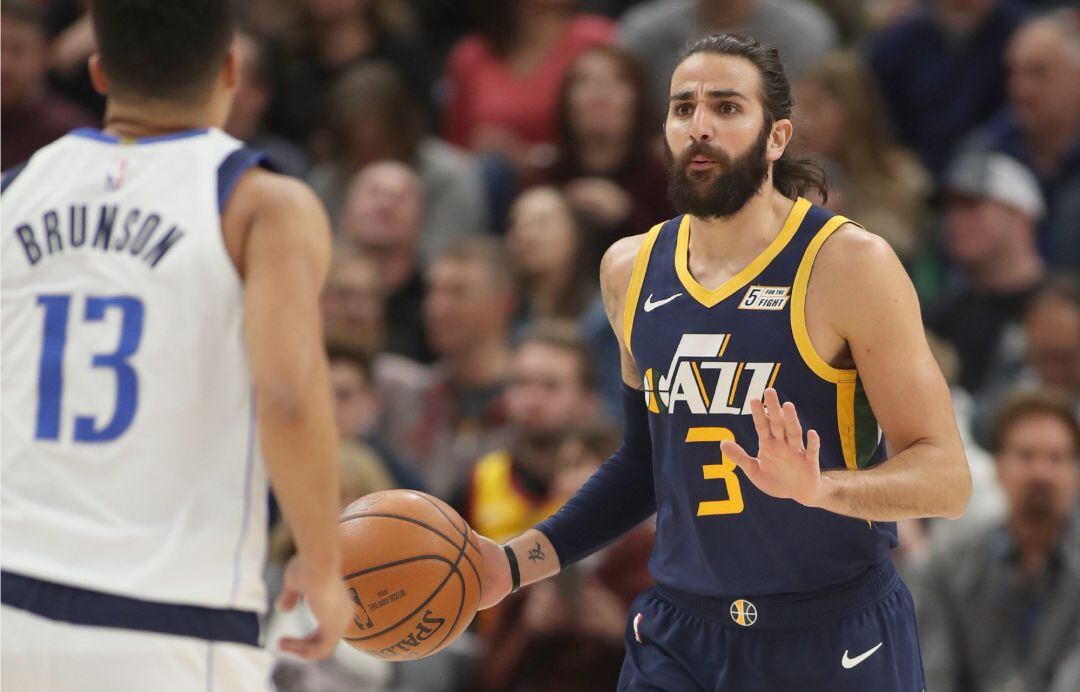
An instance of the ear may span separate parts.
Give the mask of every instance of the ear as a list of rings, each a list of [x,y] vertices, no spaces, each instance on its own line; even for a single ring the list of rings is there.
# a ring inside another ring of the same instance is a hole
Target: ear
[[[793,134],[793,126],[790,119],[782,119],[775,122],[772,127],[767,144],[766,157],[770,162],[774,162],[780,158],[783,154],[790,141]]]
[[[230,91],[236,89],[239,83],[239,52],[235,40],[227,52],[223,65],[221,76],[225,87]]]
[[[109,91],[109,84],[107,76],[104,71],[101,64],[100,54],[95,52],[88,58],[88,70],[90,75],[93,88],[99,94],[103,95],[108,95]]]

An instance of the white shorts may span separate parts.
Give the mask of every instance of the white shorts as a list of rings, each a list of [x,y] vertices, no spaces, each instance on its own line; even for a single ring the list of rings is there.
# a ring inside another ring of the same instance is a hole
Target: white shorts
[[[273,689],[270,682],[274,657],[265,649],[229,642],[213,642],[187,637],[113,628],[76,625],[48,619],[5,605],[0,608],[0,686],[4,692],[224,692],[255,690],[261,692]]]

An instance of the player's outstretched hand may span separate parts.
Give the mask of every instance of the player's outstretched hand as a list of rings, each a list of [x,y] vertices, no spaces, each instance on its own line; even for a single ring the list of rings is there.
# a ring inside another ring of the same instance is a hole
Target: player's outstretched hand
[[[302,638],[285,637],[279,641],[279,649],[309,659],[325,659],[331,654],[343,635],[352,613],[347,593],[340,576],[334,572],[314,573],[298,554],[290,560],[286,567],[282,592],[278,600],[278,608],[285,611],[293,610],[302,597],[317,622],[317,628]]]
[[[508,559],[502,546],[482,535],[476,534],[478,539],[482,558],[483,573],[482,592],[479,605],[479,610],[489,608],[501,602],[510,592],[512,584]]]
[[[806,506],[816,506],[821,489],[821,473],[819,459],[820,439],[815,430],[808,430],[804,446],[802,427],[794,405],[789,401],[781,406],[775,389],[769,388],[765,390],[764,402],[755,399],[750,402],[752,416],[759,439],[758,457],[752,457],[735,441],[723,441],[721,445],[723,454],[738,466],[755,486],[770,496],[793,499]]]

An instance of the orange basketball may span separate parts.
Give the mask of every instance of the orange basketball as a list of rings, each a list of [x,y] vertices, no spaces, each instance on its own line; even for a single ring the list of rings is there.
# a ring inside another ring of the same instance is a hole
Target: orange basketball
[[[469,626],[477,611],[481,590],[481,558],[476,535],[460,515],[442,501],[424,493],[408,490],[392,490],[370,494],[350,504],[342,513],[338,526],[342,549],[342,576],[354,604],[354,618],[343,638],[356,649],[386,660],[412,660],[426,657],[446,647]]]

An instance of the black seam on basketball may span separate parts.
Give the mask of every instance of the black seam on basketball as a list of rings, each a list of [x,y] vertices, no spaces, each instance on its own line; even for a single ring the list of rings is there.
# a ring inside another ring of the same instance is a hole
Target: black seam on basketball
[[[347,641],[363,641],[380,636],[396,628],[420,612],[442,589],[449,580],[450,576],[459,572],[458,566],[462,557],[469,561],[475,572],[475,567],[465,553],[465,543],[458,548],[459,552],[457,558],[452,564],[447,558],[440,556],[430,556],[436,559],[450,564],[451,568],[448,573],[423,602],[414,610],[396,622],[382,630],[363,637],[343,637]],[[407,521],[424,527],[451,543],[451,545],[455,545],[450,539],[437,530],[423,522],[398,515],[369,513],[365,513],[359,517],[374,517],[379,516]],[[368,573],[386,566],[385,565],[370,568],[361,572]],[[462,591],[464,599],[464,585],[462,585]],[[459,573],[459,578],[463,578]]]
[[[442,555],[428,554],[430,555],[423,555],[415,556],[391,562],[385,563],[343,576],[342,579],[347,580],[362,576],[371,572],[398,566],[407,563],[426,559],[430,559],[446,563],[453,568],[454,564],[451,560]]]
[[[443,517],[447,519],[448,523],[458,531],[465,537],[467,542],[479,551],[480,547],[468,538],[469,532],[458,528],[453,521],[440,506],[429,497],[423,494],[419,496],[433,506]],[[467,521],[462,517],[463,523],[466,529],[470,528]]]
[[[461,549],[451,538],[432,526],[422,521],[396,514],[384,513],[365,512],[360,514],[349,515],[340,519],[339,524],[356,519],[367,517],[391,518],[400,520],[420,526],[430,531],[444,540],[456,548]],[[467,553],[464,556],[476,577],[478,584],[482,584],[482,580],[476,566]]]

